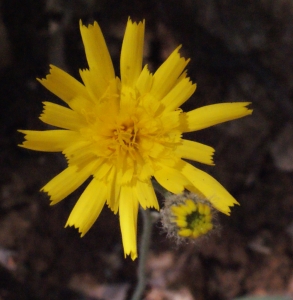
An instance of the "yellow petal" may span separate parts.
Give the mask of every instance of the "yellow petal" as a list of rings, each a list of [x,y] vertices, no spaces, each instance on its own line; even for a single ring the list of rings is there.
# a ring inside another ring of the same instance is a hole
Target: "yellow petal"
[[[83,42],[88,63],[90,71],[89,75],[93,78],[86,81],[93,91],[96,87],[98,99],[102,95],[107,88],[111,80],[115,79],[115,75],[113,66],[111,58],[101,30],[97,22],[94,22],[94,24],[87,27],[83,25],[80,20],[80,29]]]
[[[162,99],[162,103],[165,107],[165,111],[171,111],[176,109],[180,107],[184,102],[188,100],[195,91],[196,89],[196,84],[194,84],[188,79],[190,78],[184,78]]]
[[[213,224],[211,223],[209,223],[205,225],[206,230],[209,231],[212,229],[213,229]]]
[[[175,194],[179,194],[183,192],[186,186],[188,186],[191,184],[190,182],[181,172],[174,168],[171,168],[163,166],[157,171],[155,171],[154,176],[158,183],[162,186],[167,190]]]
[[[187,77],[187,70],[184,70],[181,75],[180,75],[176,81],[174,86],[175,86],[180,82]]]
[[[121,163],[119,167],[121,174],[120,180],[120,184],[128,184],[132,180],[134,171],[133,161],[131,157],[127,156],[123,156],[125,157],[121,157]]]
[[[186,215],[187,216],[193,213],[194,211],[195,210],[191,207],[185,204],[181,204],[181,209],[185,211]]]
[[[119,205],[119,201],[121,186],[120,182],[121,176],[121,172],[117,172],[117,167],[113,166],[108,174],[106,182],[108,187],[107,204],[110,209],[116,214],[118,211]]]
[[[195,203],[190,199],[186,199],[188,200],[185,200],[186,207],[187,205],[191,210],[193,212],[197,210],[197,207]]]
[[[176,220],[180,221],[178,220],[182,221],[186,221],[186,216],[184,211],[184,215],[179,215],[175,213],[177,212],[173,212],[173,209],[172,212],[176,215],[172,222],[175,222]]]
[[[205,211],[205,205],[201,203],[196,204],[198,205],[198,210],[199,214],[203,215]]]
[[[97,77],[94,71],[86,69],[82,69],[84,70],[79,70],[80,75],[82,79],[93,102],[100,104],[104,101],[107,100],[107,105],[112,107],[113,110],[113,106],[117,106],[118,109],[118,99],[119,95],[118,94],[118,87],[120,84],[120,82],[118,78],[113,79],[109,80],[103,85],[98,83],[97,81]]]
[[[120,64],[121,80],[122,85],[127,85],[133,88],[142,70],[143,49],[144,43],[144,39],[145,21],[140,22],[137,24],[136,22],[132,22],[129,17],[127,24],[122,45],[121,54]]]
[[[183,229],[178,231],[178,235],[182,236],[183,237],[190,237],[192,234],[192,230],[190,229]]]
[[[86,121],[83,116],[72,110],[62,106],[49,102],[43,102],[44,106],[44,108],[43,112],[40,117],[40,118],[43,122],[48,124],[54,126],[66,129],[77,130],[78,130],[82,127],[86,126]]]
[[[120,112],[126,114],[130,112],[136,106],[138,101],[137,92],[133,87],[126,85],[122,85],[121,89],[120,98]]]
[[[190,237],[195,238],[199,237],[201,234],[202,236],[202,234],[199,229],[200,228],[195,228],[190,236]]]
[[[211,214],[211,210],[209,206],[208,205],[204,205],[204,207],[203,214],[206,215],[210,215]]]
[[[136,188],[136,195],[138,200],[140,204],[144,209],[153,207],[158,210],[159,210],[159,206],[155,192],[150,180],[147,181],[149,182],[142,182],[138,180],[137,179]]]
[[[101,181],[97,180],[94,178],[87,187],[75,205],[67,221],[65,227],[69,226],[73,226],[78,229],[81,234],[82,238],[92,226],[98,217],[104,205],[106,200],[107,190],[107,186]]]
[[[187,227],[188,224],[186,220],[182,220],[178,219],[174,221],[177,225],[177,226],[182,228],[183,227]]]
[[[152,94],[148,93],[145,94],[140,97],[140,103],[142,107],[144,107],[147,113],[152,116],[157,116],[161,114],[164,109],[164,108],[161,104]]]
[[[214,165],[213,159],[213,155],[215,151],[212,147],[193,141],[186,140],[182,139],[182,144],[177,147],[175,151],[175,153],[179,155],[182,158],[188,159],[210,165]]]
[[[142,152],[143,153],[147,153],[148,156],[153,158],[157,158],[161,156],[166,151],[166,147],[163,146],[162,143],[157,142],[152,139],[148,138],[142,138],[140,142],[140,148]]]
[[[141,154],[138,152],[135,153],[137,154],[135,158],[136,160],[136,164],[138,168],[137,172],[138,176],[138,180],[142,181],[143,182],[148,182],[149,178],[151,178],[151,177],[153,173],[153,166],[149,158],[145,157],[146,158],[142,158]]]
[[[149,92],[151,88],[152,84],[152,79],[153,75],[149,72],[148,67],[149,66],[145,65],[137,80],[135,85],[141,96]]]
[[[186,218],[187,214],[188,214],[186,210],[182,209],[182,205],[178,206],[171,206],[171,210],[174,216],[176,216],[177,219],[181,219],[186,220]]]
[[[111,170],[113,166],[113,164],[106,159],[101,159],[102,162],[104,162],[100,164],[94,175],[94,177],[100,180],[101,180],[105,179],[107,175],[108,175]]]
[[[86,107],[91,107],[91,101],[85,86],[67,73],[53,65],[50,65],[51,69],[50,70],[50,74],[44,79],[37,79],[41,84],[65,102],[74,110],[79,111]]]
[[[39,151],[56,152],[61,151],[73,144],[81,139],[81,135],[77,132],[72,131],[68,130],[50,130],[44,131],[22,130],[18,131],[24,134],[26,139],[20,147],[22,147],[33,150]]]
[[[182,47],[180,46],[175,49],[167,59],[158,69],[155,73],[153,77],[153,84],[150,92],[159,100],[163,99],[167,94],[173,88],[179,77],[190,60],[186,60],[182,57],[180,57],[179,50]]]
[[[164,124],[165,129],[169,130],[174,129],[174,128],[179,126],[180,124],[180,111],[164,111],[162,115],[161,114],[160,119],[162,123],[163,124]]]
[[[79,70],[79,73],[82,80],[87,89],[87,90],[93,101],[97,101],[100,100],[100,99],[107,88],[107,83],[103,81],[102,80],[103,84],[97,84],[97,81],[95,69],[87,70],[89,69],[82,69],[84,70]]]
[[[80,140],[79,140],[63,150],[62,152],[65,156],[67,160],[69,165],[81,165],[86,161],[92,160],[96,160],[97,158],[94,151],[96,147],[97,146],[90,141]]]
[[[199,226],[198,230],[201,234],[202,235],[206,234],[208,231],[208,229],[204,226],[200,227]]]
[[[138,202],[136,197],[134,197],[133,192],[133,187],[129,185],[130,186],[122,186],[121,191],[119,203],[119,210],[120,226],[122,235],[122,239],[124,250],[125,257],[129,254],[133,260],[137,258],[137,245],[136,241],[137,229]]]
[[[177,167],[178,162],[180,165],[181,161],[181,160],[174,156],[172,152],[168,151],[170,149],[165,149],[164,154],[163,156],[156,158],[158,159],[153,159],[151,160],[154,165],[154,170],[159,169],[161,165],[169,168],[173,168],[179,170]],[[157,167],[159,168],[156,168]],[[154,174],[154,171],[153,172]]]
[[[239,204],[229,192],[216,180],[212,177],[206,173],[185,162],[183,162],[182,174],[187,178],[188,178],[195,188],[201,192],[212,204],[216,209],[228,215],[230,214],[230,207],[236,205],[234,204]],[[193,189],[188,187],[191,191]]]
[[[57,203],[62,200],[78,188],[92,173],[95,167],[96,162],[92,162],[81,169],[76,166],[70,166],[56,176],[43,187],[41,191],[48,193],[51,201],[50,205],[53,205]]]
[[[228,121],[236,119],[252,114],[252,110],[247,108],[250,102],[238,102],[234,103],[222,103],[204,106],[197,109],[191,111],[185,114],[182,114],[182,118],[188,118],[184,121],[186,125],[182,132],[187,132],[204,129],[205,128]]]

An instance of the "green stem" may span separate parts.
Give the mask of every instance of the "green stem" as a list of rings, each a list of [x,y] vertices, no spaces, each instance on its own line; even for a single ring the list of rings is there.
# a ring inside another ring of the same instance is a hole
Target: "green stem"
[[[142,214],[143,218],[143,231],[140,244],[140,248],[138,266],[138,282],[131,300],[141,300],[141,298],[146,286],[146,262],[148,254],[150,244],[152,229],[153,222],[150,210],[148,208],[147,210],[141,209]]]

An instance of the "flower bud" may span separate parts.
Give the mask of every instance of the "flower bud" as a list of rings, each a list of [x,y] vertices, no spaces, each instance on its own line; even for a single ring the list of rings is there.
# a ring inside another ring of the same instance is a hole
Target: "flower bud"
[[[183,193],[185,194],[173,195],[168,195],[165,199],[164,207],[160,211],[163,230],[167,232],[167,236],[176,240],[177,244],[185,241],[196,241],[200,238],[209,236],[214,230],[219,228],[217,217],[217,213],[208,200],[204,199],[203,196],[190,193]]]

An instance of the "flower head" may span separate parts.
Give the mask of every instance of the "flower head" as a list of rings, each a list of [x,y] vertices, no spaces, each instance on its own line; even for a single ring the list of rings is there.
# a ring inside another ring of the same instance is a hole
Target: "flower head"
[[[65,102],[67,107],[44,101],[44,110],[40,117],[43,122],[57,127],[60,129],[43,131],[21,130],[26,139],[21,146],[32,150],[43,151],[62,152],[67,160],[69,166],[43,187],[42,191],[48,193],[52,204],[56,204],[74,191],[91,176],[91,181],[84,191],[71,212],[66,226],[76,226],[83,237],[92,226],[106,203],[115,214],[119,211],[120,224],[125,255],[131,255],[132,260],[137,257],[136,239],[137,229],[137,218],[139,205],[145,209],[151,207],[160,209],[151,181],[152,176],[166,189],[173,193],[181,193],[185,189],[199,192],[209,198],[214,207],[225,214],[229,214],[230,207],[238,202],[212,177],[188,163],[184,159],[196,161],[212,165],[213,148],[199,143],[181,138],[183,133],[202,129],[216,124],[235,119],[251,114],[251,110],[246,107],[249,103],[225,103],[210,105],[184,113],[179,108],[194,92],[196,87],[187,76],[185,68],[189,61],[180,56],[179,51],[180,47],[176,48],[154,74],[150,73],[147,66],[142,67],[145,22],[134,23],[129,18],[122,45],[120,65],[121,78],[115,77],[113,65],[102,33],[97,23],[85,27],[80,21],[80,29],[89,68],[80,71],[82,83],[55,66],[51,66],[50,74],[44,79],[38,80],[41,84]]]
[[[183,241],[194,241],[201,237],[208,236],[214,228],[218,229],[219,227],[215,209],[212,208],[211,203],[199,195],[191,193],[186,193],[184,194],[167,196],[164,203],[164,206],[161,210],[162,223],[164,231],[166,231],[169,238],[174,238],[179,243]]]
[[[196,238],[200,236],[205,234],[213,228],[212,220],[212,216],[210,207],[208,204],[200,203],[195,203],[190,199],[186,199],[183,204],[177,206],[173,206],[171,209],[174,217],[174,221],[178,228],[178,235],[184,237]]]

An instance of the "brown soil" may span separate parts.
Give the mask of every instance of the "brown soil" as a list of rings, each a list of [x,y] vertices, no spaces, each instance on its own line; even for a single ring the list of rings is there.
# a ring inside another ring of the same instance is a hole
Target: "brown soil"
[[[293,5],[291,0],[259,1],[203,1],[175,0],[128,1],[98,0],[86,1],[44,0],[40,1],[1,0],[0,5],[0,118],[1,122],[0,135],[0,299],[70,300],[77,299],[129,299],[136,282],[137,261],[124,260],[118,219],[106,207],[88,235],[81,239],[75,229],[63,227],[73,206],[84,186],[56,206],[50,207],[48,198],[38,190],[65,167],[65,161],[60,154],[39,153],[22,149],[15,146],[23,140],[17,129],[46,129],[38,120],[44,99],[59,102],[38,84],[34,78],[46,76],[50,62],[78,77],[78,69],[86,66],[78,25],[79,18],[86,23],[97,20],[102,28],[118,71],[119,53],[125,24],[129,14],[135,21],[145,18],[147,23],[145,60],[153,71],[178,44],[183,44],[183,55],[191,58],[189,73],[198,86],[197,92],[183,108],[187,110],[207,104],[220,102],[251,101],[255,113],[249,117],[198,132],[190,137],[216,148],[215,167],[203,168],[220,181],[237,199],[241,205],[233,208],[231,217],[220,215],[221,232],[199,245],[188,244],[177,247],[160,232],[160,225],[155,226],[147,267],[148,273],[148,284],[145,294],[147,300],[173,299],[224,300],[247,295],[286,295],[293,298],[293,187],[292,183],[293,163]]]

